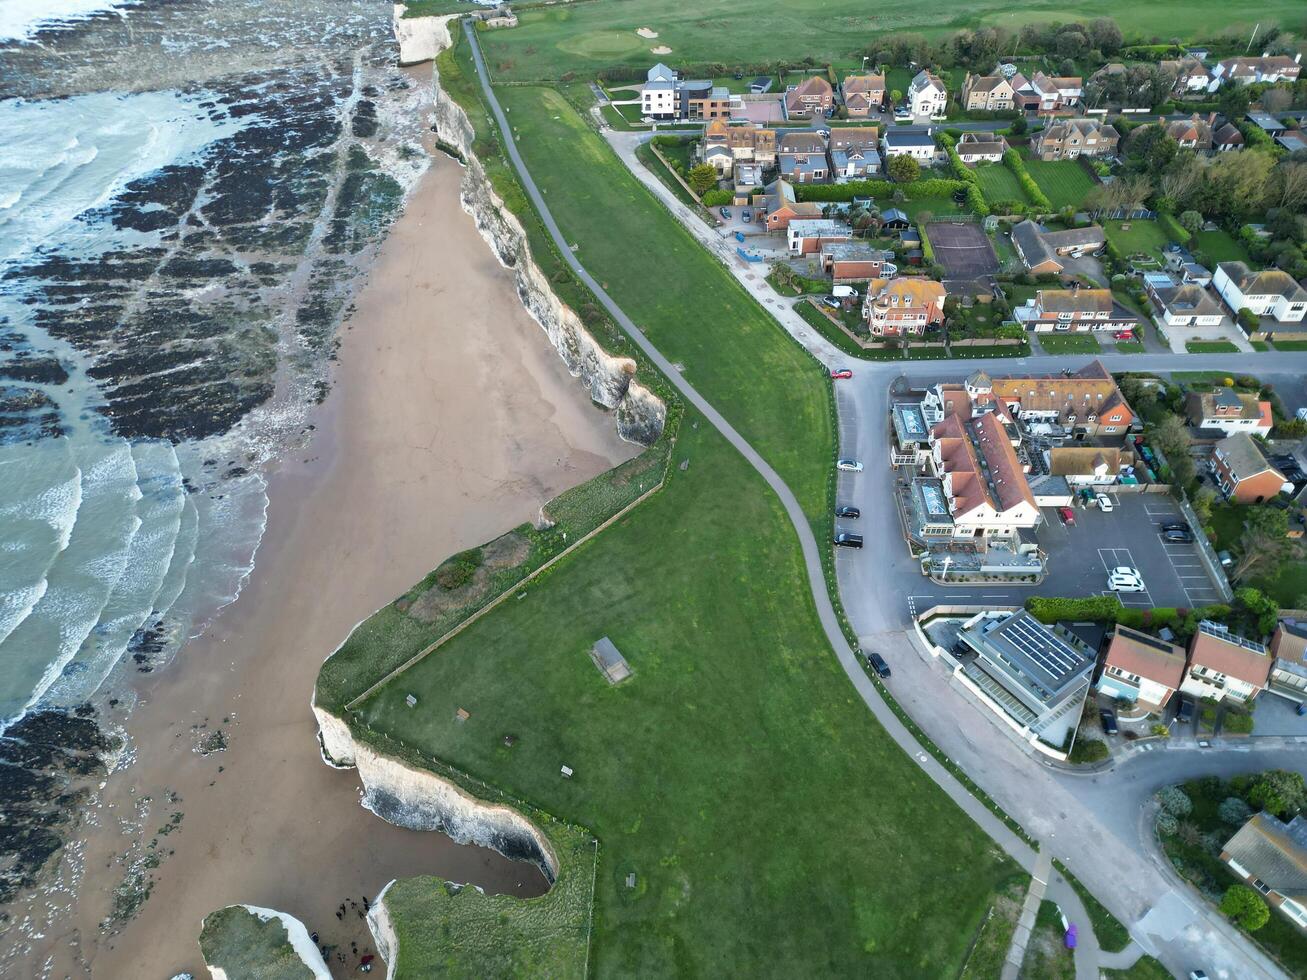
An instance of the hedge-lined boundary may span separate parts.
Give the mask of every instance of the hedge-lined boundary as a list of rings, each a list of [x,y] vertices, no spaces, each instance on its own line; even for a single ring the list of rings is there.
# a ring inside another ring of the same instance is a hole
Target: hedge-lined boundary
[[[1031,204],[1052,211],[1052,204],[1032,176],[1028,173],[1018,152],[1014,148],[1010,148],[1003,153],[1003,162],[1016,176],[1018,181]]]
[[[849,182],[844,184],[800,184],[793,187],[797,201],[828,202],[850,201],[853,197],[889,198],[899,189],[910,199],[950,196],[959,191],[965,191],[969,185],[961,180],[943,178],[928,178],[907,183],[899,184],[886,180],[875,179]]]

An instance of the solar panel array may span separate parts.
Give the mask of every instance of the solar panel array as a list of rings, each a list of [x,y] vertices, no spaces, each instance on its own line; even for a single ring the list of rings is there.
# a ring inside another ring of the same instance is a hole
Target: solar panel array
[[[1259,654],[1266,654],[1266,649],[1262,644],[1245,638],[1229,631],[1228,627],[1209,621],[1204,620],[1199,623],[1199,631]]]
[[[999,631],[1003,638],[1024,656],[1051,676],[1059,680],[1077,671],[1085,665],[1087,658],[1064,641],[1054,635],[1030,615],[1015,615]]]

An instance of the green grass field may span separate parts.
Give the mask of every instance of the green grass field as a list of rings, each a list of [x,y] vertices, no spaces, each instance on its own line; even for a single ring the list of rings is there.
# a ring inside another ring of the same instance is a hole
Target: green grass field
[[[685,376],[769,459],[813,518],[825,514],[832,441],[827,396],[819,367],[649,193],[556,90],[536,87],[507,87],[500,94],[523,156],[568,241],[579,245],[576,255],[668,358],[685,365]],[[632,255],[641,257],[642,275],[631,275]]]
[[[1191,353],[1236,353],[1239,349],[1234,343],[1227,341],[1188,341],[1186,345],[1186,350]]]
[[[1126,222],[1118,221],[1110,221],[1103,223],[1108,240],[1114,244],[1125,258],[1142,253],[1150,256],[1160,263],[1163,259],[1162,249],[1171,239],[1158,221],[1135,220]]]
[[[1303,351],[1307,350],[1307,341],[1295,340],[1277,340],[1273,340],[1273,345],[1276,350],[1285,351]]]
[[[786,975],[955,976],[992,898],[1017,870],[887,737],[852,690],[820,632],[792,531],[779,503],[748,464],[707,423],[688,414],[675,455],[690,462],[684,473],[675,467],[665,490],[564,561],[524,596],[476,623],[359,706],[360,721],[594,832],[600,842],[591,968],[596,975]],[[632,679],[612,688],[589,661],[589,646],[607,634],[634,669]],[[453,720],[457,706],[472,713],[463,724]],[[576,771],[569,781],[558,774],[564,763]],[[404,704],[408,692],[418,696],[418,710]],[[467,975],[485,964],[461,962]]]
[[[1023,161],[1030,175],[1048,199],[1054,209],[1060,209],[1067,206],[1080,207],[1089,191],[1095,186],[1093,179],[1077,161],[1064,160],[1058,161],[1044,161],[1028,158]]]
[[[1002,163],[979,164],[974,171],[986,200],[991,203],[1002,201],[1025,202],[1025,196],[1015,175]]]
[[[1115,344],[1115,351],[1118,353],[1143,353],[1146,349],[1144,343],[1140,341],[1120,341]]]
[[[1191,251],[1201,252],[1213,264],[1228,261],[1238,261],[1249,262],[1250,258],[1244,246],[1223,229],[1214,231],[1200,231],[1195,234],[1189,245]]]
[[[1063,334],[1050,333],[1037,335],[1038,343],[1047,354],[1099,353],[1102,349],[1100,344],[1096,337],[1089,334]]]
[[[1016,30],[1031,20],[1070,20],[1115,17],[1127,35],[1192,38],[1230,32],[1248,33],[1256,22],[1278,21],[1294,27],[1302,20],[1298,0],[1272,0],[1255,5],[1246,0],[1232,5],[1209,0],[1162,0],[1149,4],[1109,0],[1078,11],[1053,0],[1034,0],[1017,10],[999,0],[980,0],[962,7],[939,0],[885,7],[870,7],[861,0],[794,0],[785,4],[758,0],[599,0],[585,3],[518,9],[518,28],[483,32],[488,63],[498,80],[556,79],[568,71],[586,75],[602,67],[625,66],[641,74],[657,60],[673,65],[718,64],[727,70],[774,66],[779,61],[812,57],[815,64],[856,64],[875,48],[877,38],[897,31],[917,32],[936,37],[964,28],[993,24]],[[637,36],[639,27],[658,32],[656,40]],[[670,53],[653,54],[657,46],[671,48]]]

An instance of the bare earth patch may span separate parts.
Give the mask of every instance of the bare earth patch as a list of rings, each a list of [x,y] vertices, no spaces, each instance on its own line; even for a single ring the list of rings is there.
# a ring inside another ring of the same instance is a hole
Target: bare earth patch
[[[641,27],[635,31],[641,37],[647,39],[655,39],[659,36],[658,32],[646,27]]]
[[[663,45],[652,47],[651,50],[652,53],[660,55],[671,53],[672,49],[670,47]]]
[[[530,540],[514,530],[483,546],[481,563],[466,584],[449,591],[435,584],[407,604],[396,603],[397,608],[415,618],[427,622],[434,622],[447,613],[481,599],[491,587],[490,579],[495,571],[521,564],[529,556],[531,547]]]

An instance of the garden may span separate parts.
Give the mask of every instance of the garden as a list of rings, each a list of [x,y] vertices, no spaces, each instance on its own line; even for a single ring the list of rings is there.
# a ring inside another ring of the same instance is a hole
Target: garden
[[[1096,186],[1094,180],[1078,162],[1069,160],[1045,161],[1026,157],[1023,162],[1026,169],[1056,211],[1066,207],[1080,208],[1091,190]]]

